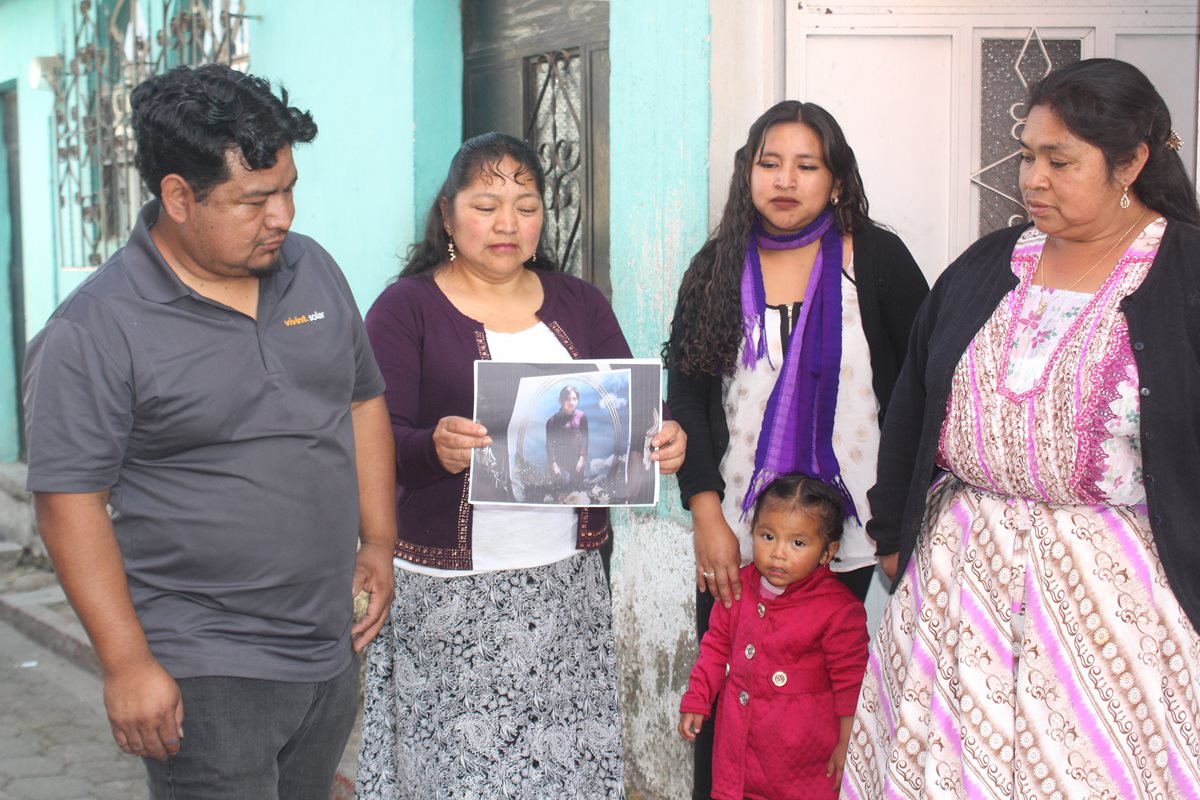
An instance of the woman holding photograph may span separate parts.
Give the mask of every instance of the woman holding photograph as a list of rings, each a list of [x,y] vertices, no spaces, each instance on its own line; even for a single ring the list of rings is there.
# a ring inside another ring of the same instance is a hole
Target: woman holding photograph
[[[595,286],[558,271],[541,250],[544,177],[537,155],[526,143],[503,134],[487,133],[462,144],[428,216],[423,239],[413,246],[399,280],[384,291],[366,316],[367,330],[383,374],[397,451],[398,539],[395,562],[396,597],[388,624],[369,652],[357,797],[389,800],[404,797],[622,798],[624,790],[616,669],[609,594],[597,549],[609,536],[604,509],[549,507],[471,507],[466,500],[471,451],[491,444],[489,432],[472,420],[474,360],[562,361],[574,358],[628,358],[630,351],[610,306]],[[655,438],[653,458],[668,475],[681,465],[687,440],[678,424],[667,421]]]
[[[583,476],[588,454],[588,425],[586,415],[578,408],[580,392],[573,386],[566,386],[559,393],[560,410],[547,420],[545,428],[548,469],[552,484],[558,489],[570,492],[581,490],[583,486]]]

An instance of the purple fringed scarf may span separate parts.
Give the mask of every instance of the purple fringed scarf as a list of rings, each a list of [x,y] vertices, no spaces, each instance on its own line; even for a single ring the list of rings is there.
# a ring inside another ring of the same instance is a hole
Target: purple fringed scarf
[[[766,408],[755,457],[755,468],[743,504],[743,515],[749,514],[762,491],[779,475],[799,473],[818,478],[836,488],[843,498],[846,513],[858,519],[855,505],[841,476],[840,466],[831,445],[842,355],[842,306],[841,299],[842,237],[828,208],[816,219],[797,234],[773,236],[756,224],[747,243],[741,286],[742,321],[745,340],[742,365],[751,369],[768,353],[765,326],[765,293],[758,249],[778,250],[795,249],[820,240],[819,258],[809,279],[799,319],[794,328],[781,369]]]

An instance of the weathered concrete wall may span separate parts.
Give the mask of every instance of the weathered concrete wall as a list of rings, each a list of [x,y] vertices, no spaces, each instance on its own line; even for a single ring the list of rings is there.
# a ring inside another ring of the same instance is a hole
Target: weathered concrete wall
[[[30,494],[24,490],[26,468],[23,463],[0,464],[0,542],[12,542],[37,556],[45,556],[45,549],[35,530]]]
[[[679,700],[696,655],[692,569],[693,556],[690,529],[657,514],[622,514],[614,522],[617,533],[613,575],[613,603],[618,645],[626,758],[627,786],[631,787],[631,799],[664,800],[690,796],[691,782],[692,746],[676,734]],[[677,502],[674,495],[667,502]]]
[[[636,356],[655,357],[666,336],[680,278],[692,254],[703,243],[707,230],[709,99],[709,13],[707,4],[688,0],[662,0],[650,4],[632,0],[613,0],[610,11],[611,91],[611,230],[615,232],[611,245],[613,304]],[[675,734],[678,702],[695,655],[692,544],[688,516],[679,509],[677,487],[673,479],[665,482],[659,508],[615,514],[616,541],[613,568],[613,599],[622,681],[627,780],[634,797],[674,799],[690,795],[691,747]]]

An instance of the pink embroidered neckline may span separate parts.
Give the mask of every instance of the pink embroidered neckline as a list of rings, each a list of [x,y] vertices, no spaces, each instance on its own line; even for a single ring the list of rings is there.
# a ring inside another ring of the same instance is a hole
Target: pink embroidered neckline
[[[999,370],[997,377],[997,389],[1000,395],[1015,403],[1022,403],[1044,392],[1049,376],[1055,367],[1062,352],[1075,337],[1080,327],[1089,323],[1098,307],[1108,303],[1113,292],[1131,263],[1142,260],[1142,250],[1131,253],[1142,234],[1140,232],[1123,254],[1105,281],[1082,308],[1067,330],[1062,333],[1042,368],[1037,380],[1024,392],[1014,392],[1009,388],[1007,370]],[[1011,361],[1016,329],[1020,322],[1020,316],[1031,286],[1038,259],[1046,242],[1046,236],[1039,242],[1028,243],[1025,250],[1012,258],[1010,266],[1019,279],[1018,288],[1007,296],[1008,317],[1006,321],[1001,364],[1006,364]]]

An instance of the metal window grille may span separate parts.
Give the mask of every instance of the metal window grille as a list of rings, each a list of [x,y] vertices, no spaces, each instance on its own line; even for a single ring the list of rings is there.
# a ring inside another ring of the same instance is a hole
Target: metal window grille
[[[72,10],[72,39],[65,43],[61,70],[52,83],[55,92],[54,167],[57,200],[56,241],[58,264],[65,269],[95,269],[124,241],[142,204],[151,196],[135,170],[129,94],[140,81],[176,66],[220,62],[244,71],[249,61],[245,0],[162,0],[153,3],[134,0],[81,0]]]
[[[1028,111],[1024,106],[1030,87],[1055,68],[1081,59],[1081,42],[1077,39],[1043,40],[1036,28],[1031,28],[1024,40],[1011,38],[989,38],[982,41],[980,153],[983,166],[971,175],[971,181],[981,188],[978,234],[983,235],[1027,220],[1019,189],[1019,139]]]
[[[584,266],[582,234],[584,192],[582,184],[585,148],[582,110],[582,72],[578,49],[551,51],[526,59],[527,97],[533,101],[527,117],[525,139],[532,144],[540,156],[546,179],[544,202],[545,216],[543,240],[563,270],[577,276],[583,276]]]

